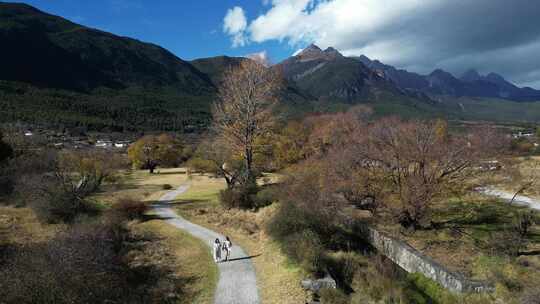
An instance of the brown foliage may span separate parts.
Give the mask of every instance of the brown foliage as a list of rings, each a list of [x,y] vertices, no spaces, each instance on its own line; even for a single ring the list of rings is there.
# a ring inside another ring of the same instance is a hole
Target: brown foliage
[[[433,200],[459,188],[471,171],[469,170],[481,157],[484,146],[480,149],[479,143],[460,135],[449,134],[445,123],[440,121],[404,121],[397,118],[385,118],[367,126],[363,129],[356,129],[349,138],[349,145],[336,147],[330,157],[332,163],[337,164],[333,173],[337,180],[343,183],[345,197],[355,201],[369,198],[368,202],[377,204],[382,202],[396,212],[397,219],[405,227],[418,228],[427,218]],[[342,164],[338,164],[338,159],[342,159]]]
[[[310,158],[301,166],[310,166],[324,176],[315,187],[321,189],[326,201],[336,203],[347,202],[374,213],[382,207],[390,209],[402,225],[416,229],[425,224],[429,217],[430,207],[433,201],[449,193],[462,190],[464,182],[474,172],[473,167],[482,159],[499,155],[505,147],[505,137],[490,127],[482,127],[481,132],[477,131],[469,134],[454,134],[450,133],[446,122],[441,120],[431,121],[407,121],[396,118],[385,118],[369,123],[365,119],[370,112],[366,109],[360,108],[346,113],[330,114],[311,117],[305,120],[305,127],[310,130],[309,138],[305,142],[303,135],[299,136],[300,143],[291,146],[303,146],[296,154],[301,156],[295,159]],[[313,198],[306,197],[306,201],[313,202]],[[314,195],[314,191],[305,195]]]
[[[254,61],[246,60],[236,67],[231,68],[225,75],[219,90],[219,100],[214,105],[213,111],[214,121],[214,128],[218,135],[225,139],[224,143],[228,145],[234,154],[241,155],[244,162],[245,178],[249,180],[254,179],[253,172],[253,158],[258,148],[256,144],[257,139],[267,134],[274,122],[272,111],[282,84],[282,79],[277,70],[268,68]]]
[[[169,303],[182,296],[187,277],[177,277],[169,266],[156,263],[141,263],[141,259],[136,258],[153,243],[130,234],[124,221],[115,216],[107,216],[101,220],[74,225],[50,241],[43,243],[34,243],[24,246],[13,246],[8,248],[4,255],[0,255],[0,298],[3,303]]]
[[[118,215],[122,219],[133,220],[138,219],[142,219],[147,211],[150,209],[147,203],[142,201],[127,197],[119,199],[113,206],[113,214]]]

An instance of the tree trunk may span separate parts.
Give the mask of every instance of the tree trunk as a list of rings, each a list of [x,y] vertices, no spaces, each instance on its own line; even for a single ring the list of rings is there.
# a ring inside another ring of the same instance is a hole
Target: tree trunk
[[[249,184],[255,181],[255,179],[252,168],[253,158],[253,152],[251,148],[250,147],[246,147],[245,156],[245,184]]]

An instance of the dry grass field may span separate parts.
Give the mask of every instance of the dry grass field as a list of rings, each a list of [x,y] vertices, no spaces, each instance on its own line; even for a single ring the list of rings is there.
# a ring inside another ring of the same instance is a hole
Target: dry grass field
[[[131,267],[140,268],[150,267],[154,269],[166,269],[171,279],[164,278],[155,284],[151,293],[160,293],[164,290],[169,291],[179,288],[182,290],[182,297],[173,299],[172,303],[197,303],[208,304],[213,303],[213,297],[218,277],[218,270],[206,245],[190,235],[172,227],[161,220],[150,217],[145,221],[133,221],[128,224],[129,232],[133,241],[132,248],[125,255]],[[185,170],[177,169],[161,170],[160,174],[151,175],[144,171],[131,171],[122,173],[118,177],[117,182],[105,185],[100,192],[90,198],[102,206],[106,209],[114,205],[118,199],[127,197],[142,200],[151,203],[164,193],[163,185],[168,184],[175,187],[185,182],[186,178]],[[60,233],[66,231],[69,227],[63,224],[47,224],[39,222],[31,209],[22,207],[0,206],[0,254],[3,246],[29,246],[50,240]],[[183,282],[181,286],[171,286],[172,282]]]

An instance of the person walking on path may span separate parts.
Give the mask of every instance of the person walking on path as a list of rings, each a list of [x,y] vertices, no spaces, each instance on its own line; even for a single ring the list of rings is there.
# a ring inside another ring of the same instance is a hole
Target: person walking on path
[[[232,242],[231,242],[229,237],[227,236],[225,241],[223,243],[223,249],[225,252],[225,261],[228,261],[229,258],[231,253],[232,246]]]
[[[213,245],[213,253],[214,261],[217,263],[221,261],[221,247],[222,247],[220,242],[219,239],[216,238]]]

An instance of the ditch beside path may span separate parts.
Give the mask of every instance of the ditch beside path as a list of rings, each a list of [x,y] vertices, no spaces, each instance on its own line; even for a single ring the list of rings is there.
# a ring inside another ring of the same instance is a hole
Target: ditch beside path
[[[478,189],[479,192],[486,195],[491,196],[497,197],[506,201],[510,202],[514,196],[515,193],[491,187],[482,188]],[[536,200],[532,198],[525,196],[521,195],[517,195],[512,202],[518,205],[527,206],[531,208],[536,210],[540,210],[540,200]]]
[[[218,263],[219,273],[219,278],[214,301],[215,304],[259,304],[260,302],[256,279],[255,270],[250,258],[241,247],[234,244],[234,239],[230,260],[227,262]],[[175,227],[186,231],[207,244],[210,251],[216,238],[224,240],[224,236],[211,230],[192,223],[188,221],[176,213],[170,205],[181,194],[189,189],[189,185],[183,185],[176,189],[167,193],[160,198],[158,203],[154,204],[153,209],[157,215],[163,218],[166,222]]]

